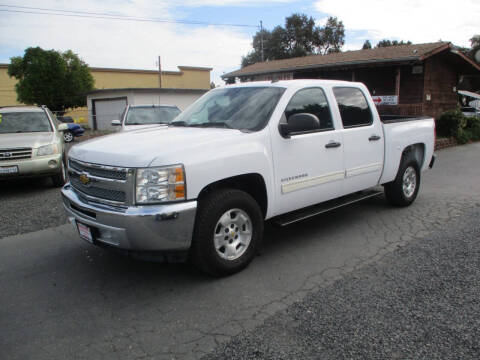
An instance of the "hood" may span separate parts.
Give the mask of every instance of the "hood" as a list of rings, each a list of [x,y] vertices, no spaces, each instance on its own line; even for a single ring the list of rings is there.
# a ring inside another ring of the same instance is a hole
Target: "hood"
[[[122,129],[122,131],[127,131],[140,130],[158,127],[161,126],[167,126],[164,124],[148,124],[144,125],[125,125]]]
[[[189,154],[196,153],[207,147],[209,148],[216,147],[218,152],[235,143],[242,137],[248,136],[248,133],[243,133],[239,130],[216,128],[162,127],[144,130],[121,132],[89,140],[75,145],[70,149],[69,157],[85,162],[124,167],[147,167],[153,162],[168,165],[185,160],[184,156]]]
[[[55,132],[33,132],[31,133],[16,133],[0,134],[0,148],[6,149],[9,148],[17,148],[26,147],[37,148],[41,146],[56,142],[58,141]]]

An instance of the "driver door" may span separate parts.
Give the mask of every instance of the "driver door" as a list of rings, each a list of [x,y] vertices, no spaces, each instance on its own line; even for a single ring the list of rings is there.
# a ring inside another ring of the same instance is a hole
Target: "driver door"
[[[297,113],[309,113],[317,116],[320,122],[319,129],[295,135],[286,138],[273,128],[272,133],[273,159],[274,160],[277,214],[284,213],[338,197],[342,194],[345,175],[343,156],[342,132],[338,130],[340,125],[335,124],[325,90],[320,87],[311,87],[299,90],[293,95],[285,109],[281,122],[288,122],[289,117]]]

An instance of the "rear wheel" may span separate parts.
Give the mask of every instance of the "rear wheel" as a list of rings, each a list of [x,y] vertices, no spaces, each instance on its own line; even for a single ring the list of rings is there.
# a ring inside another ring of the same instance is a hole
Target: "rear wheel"
[[[199,269],[214,276],[226,276],[237,272],[245,268],[254,258],[257,247],[263,236],[263,215],[256,201],[247,193],[233,189],[222,189],[206,196],[199,204],[192,244],[190,251],[190,258]]]
[[[417,161],[411,158],[410,159],[406,158],[401,164],[395,180],[392,182],[385,185],[385,194],[390,203],[396,206],[409,206],[416,199],[420,185],[420,170]]]
[[[74,139],[74,137],[73,133],[69,131],[65,131],[64,134],[63,133],[65,143],[69,143],[73,141]]]

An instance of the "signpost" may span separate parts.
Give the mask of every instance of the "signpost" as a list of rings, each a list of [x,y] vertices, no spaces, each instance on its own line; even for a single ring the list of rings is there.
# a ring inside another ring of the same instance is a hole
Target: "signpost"
[[[376,106],[383,105],[398,105],[398,96],[394,95],[390,95],[392,96],[372,96],[372,98]]]

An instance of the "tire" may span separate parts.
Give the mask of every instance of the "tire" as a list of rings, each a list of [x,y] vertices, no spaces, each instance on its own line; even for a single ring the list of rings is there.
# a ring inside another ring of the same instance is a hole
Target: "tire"
[[[53,184],[54,187],[62,187],[66,182],[66,169],[64,163],[62,159],[61,166],[61,170],[58,174],[51,177]]]
[[[405,207],[411,205],[416,198],[420,187],[420,181],[421,179],[419,166],[416,160],[409,157],[402,160],[398,173],[394,181],[385,185],[384,187],[386,199],[394,206]]]
[[[66,143],[69,143],[73,141],[74,140],[74,136],[72,132],[70,131],[65,131],[63,135],[64,139],[65,144]]]
[[[256,254],[257,248],[262,241],[264,221],[263,215],[257,202],[248,194],[242,191],[233,189],[223,189],[210,193],[200,201],[197,213],[193,238],[189,256],[194,265],[204,272],[217,277],[230,275],[238,272],[247,267]]]

